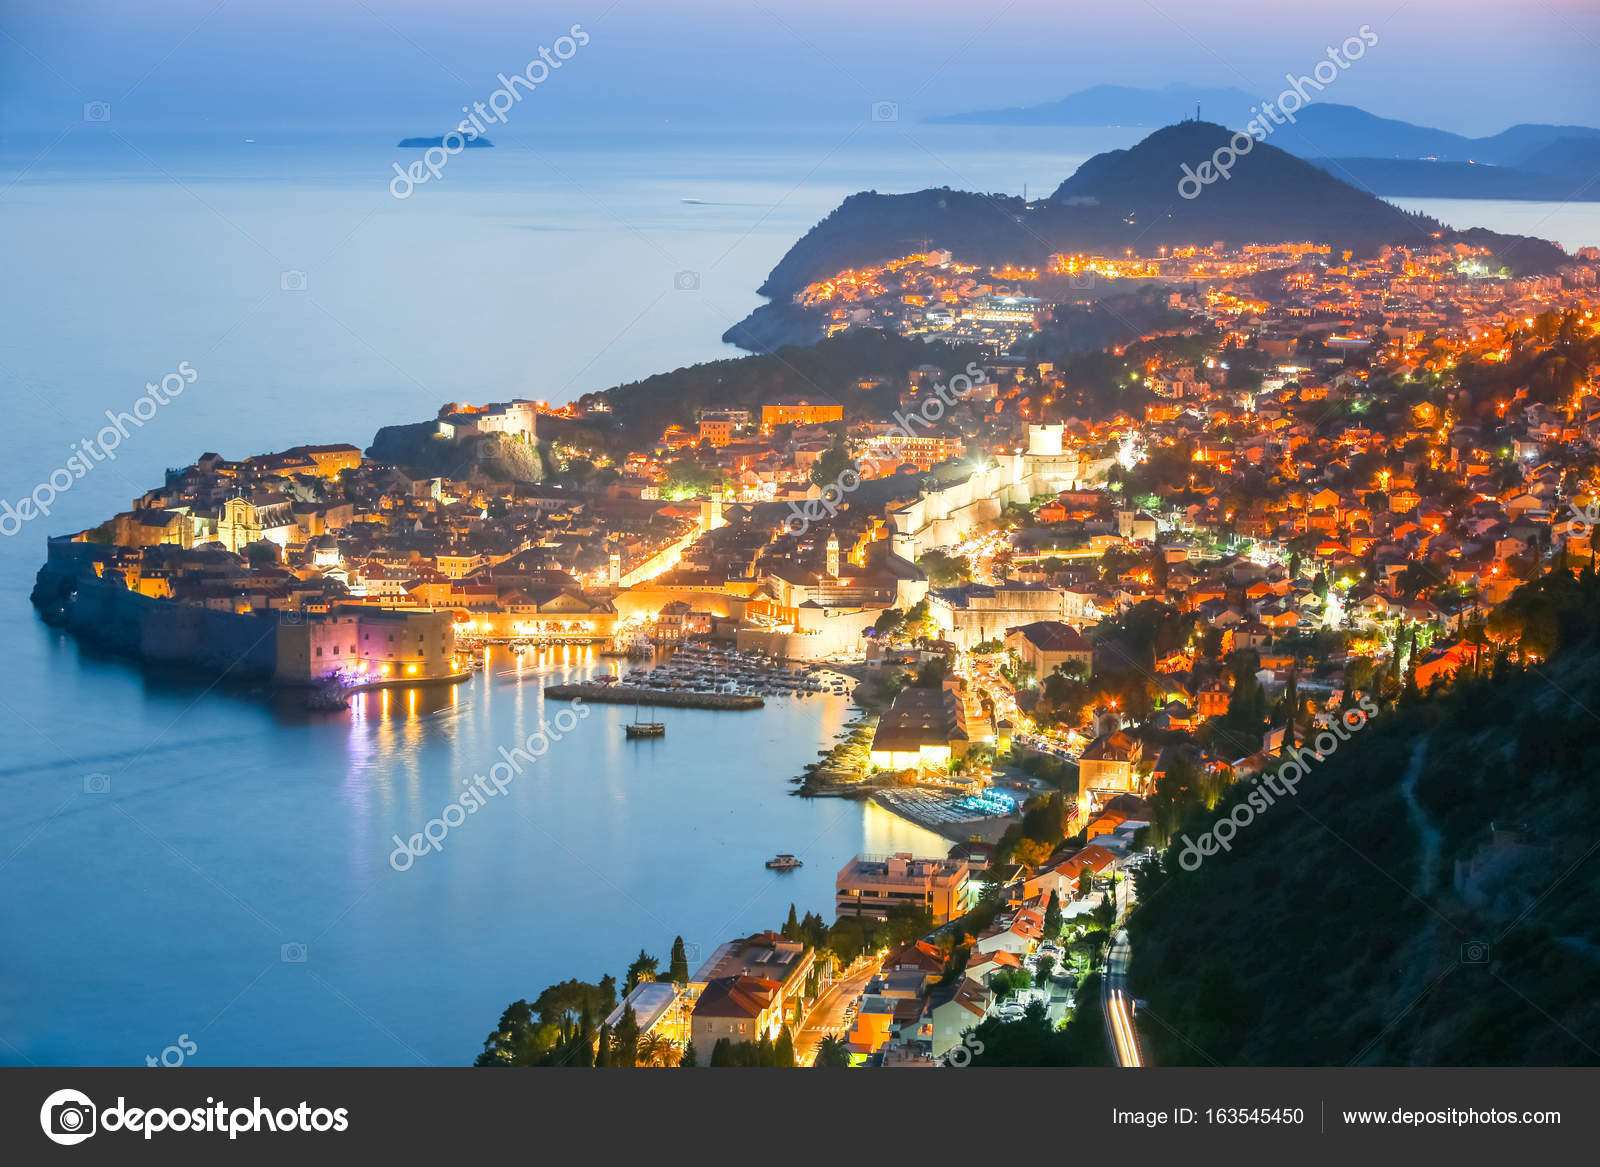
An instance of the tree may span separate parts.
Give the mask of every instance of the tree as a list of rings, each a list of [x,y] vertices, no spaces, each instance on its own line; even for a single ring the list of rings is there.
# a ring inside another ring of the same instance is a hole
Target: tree
[[[1004,970],[994,973],[990,980],[990,986],[998,1000],[1004,1000],[1015,994],[1018,990],[1029,988],[1033,982],[1027,970],[1021,968],[1013,970]]]
[[[640,1064],[650,1067],[664,1067],[671,1064],[675,1048],[672,1042],[654,1031],[641,1036],[638,1042],[638,1055]]]
[[[626,1004],[621,1018],[615,1030],[614,1044],[612,1064],[622,1067],[636,1067],[639,1051],[640,1031],[636,1015],[631,1004]]]
[[[642,949],[627,970],[625,993],[631,993],[639,984],[656,980],[659,961]]]
[[[604,1068],[612,1065],[611,1057],[613,1038],[611,1027],[607,1024],[602,1024],[598,1036],[594,1066],[598,1068]]]
[[[1062,923],[1062,916],[1057,890],[1051,889],[1044,918],[1044,933],[1046,937],[1053,940],[1060,934]]]
[[[279,555],[276,545],[272,542],[263,540],[251,543],[245,548],[246,558],[252,568],[259,568],[272,565],[277,563]]]
[[[1109,929],[1115,924],[1117,915],[1116,895],[1108,891],[1102,903],[1093,910],[1092,918],[1104,928]]]
[[[678,1064],[679,1068],[692,1068],[698,1066],[698,1054],[692,1040],[686,1044],[682,1056]]]
[[[909,639],[916,640],[931,636],[936,629],[930,616],[928,600],[923,599],[909,609],[906,614],[901,629],[901,635]]]
[[[821,453],[813,463],[810,473],[810,479],[813,484],[824,489],[831,485],[839,487],[842,475],[847,471],[855,469],[855,464],[842,440],[836,438],[833,444]]]
[[[1049,844],[1037,840],[1025,838],[1017,841],[1012,851],[1012,860],[1030,868],[1038,867],[1047,860],[1053,849]]]
[[[1085,866],[1081,871],[1078,879],[1077,890],[1080,898],[1086,898],[1093,892],[1093,870]]]
[[[669,972],[669,979],[676,984],[682,986],[688,984],[690,977],[686,948],[682,936],[677,936],[674,940],[671,954]]]
[[[971,578],[971,563],[964,557],[953,557],[942,551],[930,550],[916,560],[917,566],[927,574],[930,585],[936,587],[947,587],[966,582]]]
[[[795,1056],[792,1036],[788,1026],[784,1026],[774,1046],[774,1065],[783,1068],[793,1068],[795,1064]]]
[[[975,1055],[972,1064],[987,1066],[1040,1066],[1105,1065],[1108,1059],[1102,1018],[1098,1008],[1098,985],[1087,980],[1078,994],[1082,1004],[1066,1028],[1056,1029],[1051,1026],[1046,1006],[1040,1001],[1030,1002],[1021,1021],[1007,1022],[996,1016],[989,1016],[973,1030]]]
[[[669,495],[679,498],[717,493],[721,487],[721,477],[718,471],[707,469],[691,461],[680,459],[668,464],[666,490]]]
[[[485,1040],[483,1050],[474,1064],[481,1067],[516,1066],[533,1066],[553,1043],[550,1031],[535,1020],[533,1008],[524,1000],[517,1000],[504,1011],[495,1030]]]
[[[828,1036],[821,1041],[813,1064],[815,1068],[847,1068],[850,1064],[850,1055],[847,1043],[843,1038]]]

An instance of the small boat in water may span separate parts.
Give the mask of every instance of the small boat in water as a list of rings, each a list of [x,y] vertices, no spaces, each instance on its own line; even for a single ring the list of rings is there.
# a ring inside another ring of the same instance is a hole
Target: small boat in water
[[[765,866],[769,869],[783,871],[793,870],[803,866],[803,862],[793,855],[784,853],[767,860]]]
[[[633,721],[625,725],[625,735],[627,739],[656,738],[664,737],[666,729],[664,722],[647,722],[640,719],[638,708],[636,706],[635,717]]]

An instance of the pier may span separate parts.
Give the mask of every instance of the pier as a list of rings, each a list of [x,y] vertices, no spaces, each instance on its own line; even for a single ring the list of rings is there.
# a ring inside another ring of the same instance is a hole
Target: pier
[[[582,699],[589,702],[719,710],[748,710],[765,707],[763,697],[752,695],[652,689],[628,686],[570,683],[549,685],[543,690],[546,697],[562,700]]]

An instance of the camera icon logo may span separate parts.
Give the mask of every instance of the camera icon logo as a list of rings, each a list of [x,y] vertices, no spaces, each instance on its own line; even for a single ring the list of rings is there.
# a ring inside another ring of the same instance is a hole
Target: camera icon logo
[[[101,101],[92,101],[85,104],[83,108],[83,121],[94,123],[105,123],[111,121],[111,107],[109,103]]]
[[[306,963],[308,953],[306,944],[297,942],[282,944],[280,952],[282,962],[290,964],[301,964]]]
[[[289,270],[281,273],[280,280],[280,289],[287,292],[303,292],[307,290],[307,278],[305,272],[297,270]]]
[[[1461,950],[1461,960],[1462,964],[1477,965],[1488,964],[1490,956],[1490,945],[1484,941],[1470,941],[1463,944]]]
[[[878,122],[893,122],[899,120],[899,107],[897,103],[888,101],[877,101],[871,107],[871,120]]]
[[[40,1116],[41,1127],[48,1138],[59,1145],[77,1145],[97,1133],[97,1110],[94,1103],[83,1093],[68,1088],[51,1093],[41,1107]]]
[[[1096,283],[1096,273],[1091,269],[1081,269],[1076,271],[1069,273],[1068,282],[1069,287],[1075,289],[1092,289]]]
[[[110,775],[102,773],[93,773],[85,776],[84,781],[84,793],[89,794],[104,794],[109,792],[111,781]]]
[[[700,276],[698,272],[685,270],[675,273],[674,280],[674,288],[679,291],[691,291],[700,289]]]

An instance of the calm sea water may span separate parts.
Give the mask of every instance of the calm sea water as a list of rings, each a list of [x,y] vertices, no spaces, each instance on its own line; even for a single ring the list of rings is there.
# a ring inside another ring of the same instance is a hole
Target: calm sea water
[[[86,650],[40,625],[25,600],[48,534],[96,523],[207,449],[235,458],[304,441],[368,441],[379,424],[429,417],[442,401],[532,396],[553,400],[725,354],[718,335],[759,302],[753,291],[790,243],[850,192],[943,186],[1038,195],[1091,153],[1132,143],[1140,133],[869,126],[736,140],[717,134],[571,134],[454,157],[441,178],[396,201],[386,188],[404,127],[365,139],[155,140],[88,127],[59,142],[0,142],[0,248],[10,261],[0,292],[1,497],[15,501],[154,381],[187,360],[200,378],[57,501],[56,513],[0,541],[0,636],[11,681],[0,693],[6,740],[0,772],[0,1064],[138,1064],[189,1034],[196,1064],[463,1064],[506,1003],[565,977],[619,973],[641,945],[664,957],[674,934],[704,952],[733,935],[780,922],[790,905],[827,912],[835,870],[856,850],[943,849],[937,838],[857,803],[790,798],[788,782],[849,716],[843,699],[782,700],[755,714],[671,713],[665,741],[627,744],[620,729],[632,710],[602,707],[407,872],[392,870],[393,834],[410,835],[548,716],[536,678],[499,675],[503,662],[449,695],[371,697],[349,715],[307,716],[250,694],[152,674]],[[1454,223],[1545,234],[1570,247],[1600,243],[1600,208],[1408,202]],[[542,663],[558,678],[601,667],[575,650]],[[775,851],[800,853],[806,868],[780,877],[760,866]]]

